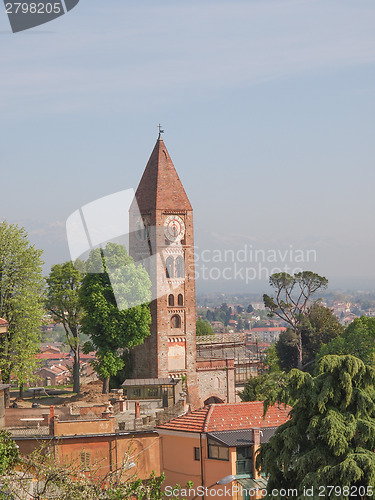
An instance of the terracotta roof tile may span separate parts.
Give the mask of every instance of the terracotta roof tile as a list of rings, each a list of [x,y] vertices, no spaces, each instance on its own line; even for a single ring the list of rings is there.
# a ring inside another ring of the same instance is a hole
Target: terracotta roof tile
[[[8,325],[8,323],[5,319],[1,318],[0,319],[0,325]]]
[[[189,413],[187,413],[158,426],[160,428],[176,430],[180,430],[192,432],[202,432],[206,422],[207,416],[211,408],[211,405],[207,405],[207,406]]]
[[[39,353],[34,356],[38,359],[42,359],[47,360],[47,359],[58,360],[64,360],[73,359],[73,355],[72,357],[69,353],[63,353],[59,352],[53,353],[48,353],[42,352],[44,353]],[[80,352],[80,360],[90,360],[95,359],[95,355],[93,354],[81,354]]]
[[[257,401],[255,402],[248,402],[228,404],[218,404],[208,405],[200,409],[183,415],[163,424],[159,425],[158,428],[180,431],[195,432],[203,432],[222,431],[271,427],[276,427],[284,423],[289,419],[288,415],[291,408],[275,405],[269,408],[265,418],[263,418],[263,402]]]

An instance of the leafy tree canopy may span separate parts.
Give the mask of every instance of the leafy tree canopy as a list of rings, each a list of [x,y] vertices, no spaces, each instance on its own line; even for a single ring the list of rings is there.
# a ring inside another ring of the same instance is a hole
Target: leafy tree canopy
[[[261,372],[258,376],[252,377],[247,382],[243,391],[238,393],[242,401],[263,401],[271,397],[272,394],[276,395],[278,391],[284,383],[285,373],[280,370],[276,350],[274,344],[265,351],[260,368]]]
[[[288,328],[285,332],[281,332],[278,340],[275,347],[280,365],[282,369],[288,372],[293,368],[296,368],[298,364],[298,353],[297,349],[298,341],[298,336],[292,329]]]
[[[298,358],[298,367],[302,369],[303,359],[303,344],[301,331],[304,318],[309,307],[312,296],[319,290],[327,288],[328,280],[324,277],[310,271],[303,271],[292,276],[287,273],[277,273],[270,276],[269,283],[275,292],[275,298],[264,293],[263,298],[265,307],[269,310],[271,316],[275,315],[287,323],[296,334],[298,341],[296,345]]]
[[[242,401],[263,401],[275,398],[277,395],[280,389],[284,384],[286,373],[279,371],[261,374],[255,377],[251,377],[246,384],[244,390],[238,393]]]
[[[263,356],[262,357],[262,365],[261,369],[263,373],[271,373],[278,372],[282,371],[280,369],[279,360],[276,349],[275,344],[272,344],[271,346],[266,349]]]
[[[62,324],[64,329],[67,341],[74,354],[73,369],[73,392],[80,393],[80,388],[79,372],[80,366],[79,354],[80,346],[79,331],[83,313],[83,309],[79,299],[79,291],[84,277],[85,263],[81,261],[74,262],[69,261],[62,264],[58,264],[53,266],[47,280],[47,293],[46,306],[51,313],[54,320]]]
[[[333,339],[327,344],[322,346],[317,357],[319,359],[328,354],[336,354],[340,355],[351,354],[359,358],[366,364],[375,365],[375,318],[363,316],[354,320],[345,330],[343,334]]]
[[[0,430],[0,478],[6,474],[15,466],[18,461],[19,457],[18,448],[14,440],[11,439],[11,435],[8,431],[4,430]]]
[[[203,318],[198,318],[197,322],[196,323],[196,333],[198,336],[207,335],[213,334],[213,329],[209,322],[202,319]]]
[[[2,376],[4,382],[8,383],[13,375],[21,385],[32,379],[37,363],[34,355],[38,353],[40,346],[40,329],[44,313],[43,298],[44,281],[42,275],[42,262],[41,257],[42,251],[37,249],[29,243],[26,231],[16,225],[11,225],[4,221],[0,225],[0,316],[9,322],[9,330],[7,335],[2,335],[0,341],[0,368]]]
[[[344,328],[339,322],[336,317],[330,309],[321,305],[316,301],[308,310],[302,325],[301,330],[303,345],[303,363],[304,365],[314,360],[321,347],[340,335],[344,332]],[[345,354],[350,354],[349,352]]]
[[[304,317],[301,317],[300,329],[303,348],[302,369],[308,366],[312,369],[316,355],[322,346],[331,340],[339,336],[343,333],[344,329],[331,310],[315,302],[308,308]],[[298,335],[293,329],[287,329],[287,331],[281,333],[278,341],[276,344],[276,348],[279,359],[280,365],[283,369],[287,371],[298,366]],[[344,354],[332,350],[331,354]],[[349,354],[350,352],[344,353]]]
[[[145,269],[140,265],[136,266],[124,247],[120,245],[109,243],[104,250],[95,248],[90,254],[87,264],[87,273],[83,280],[80,292],[80,299],[85,312],[82,322],[82,331],[91,337],[91,345],[86,345],[85,349],[97,349],[97,360],[95,368],[104,381],[103,390],[106,394],[109,389],[109,377],[114,376],[124,367],[124,361],[122,355],[123,350],[130,349],[142,343],[150,332],[151,316],[149,306],[149,302],[151,298],[151,282]]]
[[[299,492],[296,498],[303,499],[303,487],[313,487],[315,494],[314,498],[318,498],[319,486],[326,485],[341,487],[341,495],[326,494],[324,498],[348,499],[348,493],[343,494],[343,487],[375,487],[375,409],[374,394],[375,370],[354,356],[344,356],[328,355],[320,360],[316,376],[294,369],[287,375],[285,386],[281,388],[276,397],[272,395],[267,401],[265,409],[274,402],[292,404],[289,421],[279,427],[269,442],[263,445],[257,458],[257,465],[261,465],[262,471],[269,475],[268,490],[286,488],[295,488]],[[282,496],[271,496],[281,500]]]

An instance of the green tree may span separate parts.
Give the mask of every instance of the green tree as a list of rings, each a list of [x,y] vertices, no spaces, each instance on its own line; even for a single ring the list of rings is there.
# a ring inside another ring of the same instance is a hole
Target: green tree
[[[286,374],[281,371],[276,371],[274,372],[261,374],[255,377],[251,377],[246,384],[243,391],[238,393],[242,401],[263,401],[274,398],[276,397],[280,388],[284,386]]]
[[[331,310],[323,306],[316,301],[311,307],[309,307],[304,321],[302,322],[301,331],[303,346],[303,363],[305,367],[309,363],[313,363],[317,354],[323,345],[328,343],[335,338],[339,336],[344,332],[344,328],[339,322]],[[348,351],[346,354],[350,354]]]
[[[64,329],[68,345],[73,352],[73,392],[80,393],[80,344],[79,331],[83,313],[83,309],[79,299],[79,290],[82,284],[84,275],[85,263],[81,261],[74,262],[69,261],[62,264],[58,264],[53,266],[47,280],[47,295],[46,306],[51,313],[54,320],[62,324]]]
[[[349,495],[350,488],[366,487],[375,487],[375,407],[374,394],[375,370],[353,356],[342,356],[330,355],[320,359],[316,377],[293,368],[286,378],[286,383],[277,394],[270,397],[265,405],[265,410],[274,402],[292,404],[289,421],[279,427],[268,443],[263,444],[257,459],[257,463],[265,474],[269,475],[267,490],[287,488],[298,490],[298,499],[304,498],[303,488],[314,488],[314,498],[319,498],[319,486],[336,486],[342,489],[339,493],[325,489],[324,498],[348,499],[357,497]],[[280,500],[286,496],[271,496]]]
[[[277,273],[270,276],[269,283],[276,293],[275,297],[271,297],[266,294],[263,295],[264,305],[270,312],[271,316],[276,315],[290,326],[297,336],[297,360],[298,368],[301,369],[303,364],[303,354],[302,325],[307,311],[310,305],[311,298],[318,290],[325,289],[328,284],[328,280],[310,271],[303,271],[292,276],[287,273]]]
[[[236,326],[236,330],[239,331],[240,331],[244,330],[245,326],[245,324],[243,320],[241,319],[243,318],[239,318]]]
[[[209,335],[213,334],[213,329],[209,322],[202,319],[203,318],[198,318],[197,322],[196,323],[196,335],[199,336],[205,335]]]
[[[109,243],[104,250],[95,248],[90,254],[87,264],[87,273],[83,280],[80,292],[80,299],[85,312],[82,322],[82,331],[91,337],[91,344],[86,346],[87,350],[95,349],[97,354],[94,366],[103,381],[103,393],[109,393],[109,379],[124,367],[123,351],[141,344],[150,332],[151,316],[149,306],[149,302],[151,298],[151,283],[147,273],[142,265],[136,266],[124,247],[120,245]]]
[[[4,430],[0,430],[0,478],[9,472],[15,466],[19,459],[19,455],[18,448],[14,440],[11,439],[11,435],[8,431]]]
[[[232,309],[230,308],[229,307],[225,313],[224,321],[224,325],[227,326],[229,325],[229,322],[232,318]]]
[[[326,355],[331,354],[344,355],[351,354],[359,358],[365,363],[371,365],[375,366],[375,318],[363,316],[354,320],[345,330],[343,334],[333,339],[327,344],[322,346],[317,356],[318,360],[319,359]]]
[[[261,369],[263,373],[269,373],[280,372],[279,358],[278,357],[275,344],[273,344],[265,350],[264,354],[261,359],[262,360],[262,364]]]
[[[276,352],[278,357],[280,367],[287,372],[294,368],[298,365],[297,347],[298,343],[298,336],[292,329],[288,328],[287,330],[281,333],[278,340],[275,345]]]
[[[245,386],[243,391],[238,393],[242,401],[263,401],[269,398],[273,394],[278,391],[281,386],[283,385],[286,373],[280,370],[279,362],[276,350],[274,344],[265,350],[265,352],[261,359],[261,363],[259,367],[258,375],[249,379]]]
[[[229,309],[229,308],[227,304],[228,303],[222,303],[221,307],[220,305],[220,310],[224,312],[225,314]]]
[[[42,275],[42,262],[41,257],[42,251],[37,249],[29,243],[26,231],[16,225],[11,225],[3,221],[0,225],[0,316],[9,322],[9,329],[7,335],[2,335],[0,339],[0,369],[4,383],[9,383],[12,376],[19,380],[21,396],[23,384],[31,380],[37,366],[35,355],[40,351],[40,330],[44,313],[43,304],[43,295],[44,281]]]
[[[253,304],[249,304],[247,308],[247,313],[252,313],[254,310],[253,306],[251,305]]]
[[[303,369],[312,368],[315,361],[316,355],[324,344],[341,335],[344,329],[332,312],[332,311],[316,302],[308,308],[306,315],[302,318],[300,326],[303,346]],[[279,339],[276,344],[276,349],[282,369],[287,371],[298,366],[298,336],[291,328],[286,331],[281,333]]]

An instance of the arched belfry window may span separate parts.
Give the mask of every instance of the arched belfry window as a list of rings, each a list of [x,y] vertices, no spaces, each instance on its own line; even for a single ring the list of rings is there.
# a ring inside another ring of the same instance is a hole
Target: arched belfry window
[[[180,294],[178,296],[178,304],[179,306],[183,306],[184,304],[183,296],[184,295]]]
[[[170,306],[174,306],[174,295],[170,294],[168,297],[168,305]]]
[[[184,278],[185,276],[185,266],[184,259],[182,256],[178,256],[176,259],[176,277],[179,278]]]
[[[174,328],[181,328],[181,319],[179,315],[173,315],[171,319],[171,327]]]
[[[166,259],[166,277],[169,278],[174,278],[174,260],[171,256]]]

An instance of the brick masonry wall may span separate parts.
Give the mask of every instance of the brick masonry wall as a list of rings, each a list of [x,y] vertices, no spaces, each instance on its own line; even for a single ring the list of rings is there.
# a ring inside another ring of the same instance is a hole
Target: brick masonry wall
[[[152,153],[137,190],[130,212],[130,253],[137,262],[151,255],[157,260],[154,269],[149,272],[152,283],[154,299],[150,306],[152,318],[150,335],[141,346],[136,347],[133,352],[133,378],[162,378],[167,377],[186,378],[188,391],[188,401],[193,409],[200,407],[212,389],[209,375],[197,374],[196,359],[196,312],[194,246],[193,211],[189,201],[163,141],[159,138]],[[166,218],[171,215],[176,215],[183,219],[185,227],[185,234],[180,243],[172,243],[167,240],[164,233],[164,226]],[[176,258],[183,255],[185,266],[185,279],[173,277],[168,278],[166,274],[166,261],[168,257]],[[226,392],[225,401],[234,401],[234,369],[232,385],[231,374],[225,382],[220,383],[221,393]],[[139,214],[150,229],[147,241],[141,241],[136,236]],[[173,315],[180,315],[182,327],[174,328],[171,322]],[[168,294],[173,294],[175,298],[174,307],[168,304]],[[178,305],[177,298],[180,293],[183,297],[183,305]],[[218,378],[225,377],[223,372]],[[168,353],[172,354],[169,362]]]

